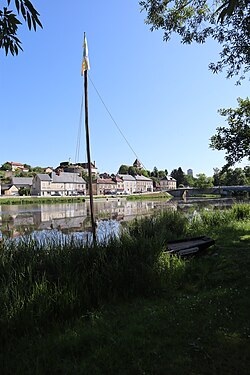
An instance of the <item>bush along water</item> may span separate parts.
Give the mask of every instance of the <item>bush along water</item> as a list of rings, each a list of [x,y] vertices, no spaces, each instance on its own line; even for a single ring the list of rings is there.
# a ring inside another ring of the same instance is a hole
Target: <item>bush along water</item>
[[[190,219],[189,228],[188,230],[190,235],[195,234],[199,234],[210,235],[215,232],[221,228],[229,225],[236,221],[245,220],[250,220],[250,204],[243,203],[234,205],[229,209],[217,210],[211,211],[213,210],[203,210],[194,216]]]

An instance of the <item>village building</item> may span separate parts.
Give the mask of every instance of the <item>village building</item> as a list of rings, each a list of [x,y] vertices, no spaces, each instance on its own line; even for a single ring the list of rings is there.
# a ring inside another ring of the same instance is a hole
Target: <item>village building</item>
[[[65,162],[61,162],[60,164],[55,170],[56,173],[65,172],[71,173],[75,173],[82,174],[82,172],[88,175],[88,163],[77,163]],[[90,163],[92,176],[96,178],[98,174],[98,170],[94,161]]]
[[[23,171],[24,167],[25,166],[21,163],[15,162],[8,162],[6,163],[11,165],[11,171],[14,171],[19,170]]]
[[[33,178],[32,191],[32,195],[45,196],[53,196],[58,195],[62,196],[81,195],[86,195],[86,183],[82,177],[75,173],[69,173],[63,172],[58,175],[54,172],[52,172],[51,175],[45,174],[38,174]]]
[[[133,164],[133,167],[138,168],[136,169],[142,170],[143,168],[142,164],[141,163],[138,159],[136,159]]]
[[[97,169],[95,161],[90,163],[91,168],[91,172],[92,176],[97,176],[98,174],[98,169]],[[88,163],[79,163],[79,167],[80,165],[83,169],[83,172],[86,174],[88,174]]]
[[[15,185],[18,189],[22,187],[31,189],[33,181],[33,177],[11,177],[12,185]]]
[[[117,194],[117,183],[116,179],[108,178],[99,178],[94,181],[93,181],[92,185],[93,191],[93,195],[100,195],[113,194]]]
[[[11,170],[12,172],[17,171],[21,171],[26,172],[30,171],[26,168],[25,168],[24,164],[18,162],[14,162],[10,161],[12,162],[8,162],[6,163],[11,165]]]
[[[53,172],[53,168],[51,167],[48,167],[44,168],[44,173],[48,173],[46,174],[51,173]]]
[[[0,195],[2,194],[8,196],[15,196],[19,195],[19,192],[20,188],[25,188],[29,190],[29,193],[31,190],[33,177],[11,177],[11,182],[8,184],[3,184],[2,187]]]
[[[163,178],[159,181],[161,191],[162,190],[168,190],[175,189],[177,188],[177,184],[176,179],[175,179],[171,176],[167,176]]]
[[[1,190],[1,194],[5,195],[6,196],[18,196],[19,194],[19,190],[15,185],[9,184],[2,184]]]
[[[128,174],[118,174],[118,177],[122,179],[123,182],[124,194],[133,194],[136,190],[136,181],[134,177]]]
[[[124,185],[123,181],[119,176],[115,176],[113,179],[116,181],[117,185],[117,194],[119,195],[124,194]]]
[[[149,178],[142,175],[137,175],[135,176],[136,184],[136,191],[134,191],[138,193],[153,192],[153,181]]]

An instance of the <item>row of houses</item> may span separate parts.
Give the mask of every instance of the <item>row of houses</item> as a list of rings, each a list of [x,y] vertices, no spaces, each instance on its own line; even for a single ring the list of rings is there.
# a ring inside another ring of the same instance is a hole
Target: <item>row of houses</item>
[[[33,177],[12,177],[10,184],[0,186],[0,194],[10,196],[19,195],[21,187],[29,190],[30,195],[41,196],[63,196],[84,195],[88,194],[86,181],[77,173],[63,172],[57,173],[53,172],[49,174],[38,174]],[[93,182],[93,195],[99,195],[116,194],[121,195],[126,194],[153,192],[153,181],[149,178],[142,175],[133,176],[120,174],[115,176],[107,178],[96,178]],[[160,180],[159,190],[176,189],[176,180],[169,176]]]

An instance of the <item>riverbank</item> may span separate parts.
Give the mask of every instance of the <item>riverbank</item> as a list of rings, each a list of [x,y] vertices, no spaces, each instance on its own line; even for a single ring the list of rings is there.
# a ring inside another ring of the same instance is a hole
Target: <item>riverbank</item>
[[[0,196],[0,205],[13,205],[32,204],[37,203],[41,204],[46,203],[46,204],[67,203],[77,203],[87,201],[89,200],[89,196],[69,196],[65,197],[55,196],[50,197],[30,196],[15,196],[8,197],[4,196]],[[133,195],[111,195],[93,196],[94,200],[102,201],[127,199],[128,200],[136,200],[169,199],[172,197],[167,193],[160,193],[144,193]]]
[[[13,205],[32,204],[36,203],[41,204],[45,203],[48,204],[64,203],[81,202],[85,202],[85,197],[81,196],[74,196],[62,197],[54,196],[56,197],[51,196],[51,197],[30,196],[21,196],[9,197],[1,196],[0,199],[0,205]]]
[[[250,205],[238,205],[227,211],[205,212],[190,222],[181,214],[174,212],[134,222],[127,230],[121,242],[113,240],[96,248],[88,247],[84,250],[78,242],[60,245],[50,244],[44,248],[31,242],[20,243],[17,248],[2,249],[0,256],[1,348],[2,374],[42,374],[46,373],[75,374],[135,374],[208,375],[213,374],[248,375],[250,360],[250,326],[249,322],[250,288],[249,268],[250,264]],[[216,240],[216,245],[198,258],[186,259],[171,258],[164,252],[167,240],[202,234],[208,235]]]

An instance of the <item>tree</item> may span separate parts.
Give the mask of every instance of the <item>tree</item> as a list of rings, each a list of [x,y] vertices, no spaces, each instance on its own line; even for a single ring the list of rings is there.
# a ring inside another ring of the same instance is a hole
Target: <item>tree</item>
[[[220,109],[219,112],[222,116],[227,117],[226,121],[228,122],[229,127],[217,127],[217,134],[213,135],[211,138],[210,148],[218,150],[224,150],[226,154],[225,158],[228,163],[224,166],[224,170],[238,162],[242,161],[243,158],[246,157],[250,160],[250,101],[247,97],[244,101],[244,99],[238,98],[237,101],[238,101],[239,107],[235,109],[230,108],[228,109]]]
[[[203,173],[201,173],[196,175],[197,178],[196,178],[194,186],[200,189],[203,189],[214,186],[213,185],[213,179],[212,177],[208,177]]]
[[[186,186],[193,187],[195,183],[195,178],[191,175],[185,174],[184,176],[183,185]]]
[[[247,179],[250,179],[250,166],[245,166],[244,168],[244,172]]]
[[[32,172],[39,173],[44,173],[44,168],[37,166],[33,168],[32,167]]]
[[[27,187],[20,187],[18,191],[19,195],[22,196],[28,196],[30,195],[30,191],[31,189]]]
[[[183,172],[181,167],[179,167],[178,170],[176,169],[173,170],[170,175],[177,181],[177,187],[181,184],[185,185],[184,184],[184,172]]]
[[[220,59],[218,62],[209,64],[209,68],[215,73],[219,72],[226,68],[228,78],[240,74],[239,83],[250,69],[250,13],[249,0],[220,0],[216,1],[202,0],[141,0],[140,4],[147,13],[146,23],[151,25],[151,31],[161,28],[164,32],[163,40],[168,41],[173,33],[180,34],[182,44],[190,44],[193,42],[202,43],[211,38],[218,42],[222,47],[220,54]]]
[[[217,168],[214,168],[214,173],[213,177],[214,181],[214,186],[224,186],[222,185],[231,186],[241,186],[248,185],[250,180],[250,167],[248,166],[243,169],[239,168],[232,169],[234,168],[229,168],[226,170],[221,170]]]
[[[153,169],[152,173],[151,171],[151,176],[157,178],[159,177],[159,173],[157,168],[156,165]]]
[[[159,170],[158,173],[159,178],[163,178],[167,176],[166,172],[162,170]]]
[[[135,167],[131,166],[129,166],[128,170],[128,174],[134,176],[137,174],[137,171]]]
[[[245,168],[244,166],[244,171],[246,179],[247,186],[248,185],[250,185],[250,166],[246,166]]]
[[[33,28],[36,32],[37,25],[42,28],[42,25],[39,19],[39,14],[32,4],[29,0],[15,0],[15,2],[12,0],[5,0],[6,4],[0,11],[0,48],[4,49],[7,56],[9,52],[13,55],[18,55],[19,50],[23,50],[21,42],[17,36],[18,30],[21,24],[20,18],[24,20],[27,24],[29,31]],[[14,13],[14,10],[10,8],[11,4],[16,9],[18,16]]]
[[[6,162],[7,163],[5,163],[1,166],[1,170],[6,171],[11,171],[12,169],[12,168],[11,164],[10,164]]]
[[[247,184],[247,178],[244,172],[241,168],[234,168],[236,169],[229,168],[226,172],[224,177],[225,185],[230,186],[243,186]]]
[[[145,177],[149,177],[148,171],[146,170],[140,170],[141,175],[143,175]]]
[[[213,168],[214,172],[213,177],[214,186],[220,186],[222,181],[222,177],[220,171],[220,169],[218,168]]]
[[[130,168],[126,165],[121,165],[118,171],[118,174],[128,174],[128,169]]]

